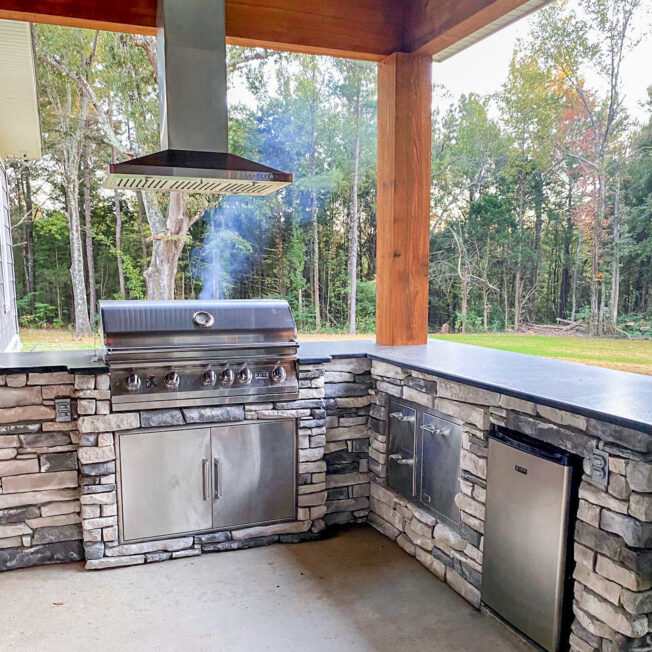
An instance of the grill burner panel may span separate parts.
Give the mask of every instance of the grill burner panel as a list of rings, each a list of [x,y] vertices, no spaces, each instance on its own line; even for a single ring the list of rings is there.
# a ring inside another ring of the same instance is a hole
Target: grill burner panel
[[[298,398],[298,380],[296,368],[296,329],[287,303],[282,301],[183,301],[165,302],[118,301],[100,303],[106,350],[106,359],[110,369],[113,411],[290,400]]]

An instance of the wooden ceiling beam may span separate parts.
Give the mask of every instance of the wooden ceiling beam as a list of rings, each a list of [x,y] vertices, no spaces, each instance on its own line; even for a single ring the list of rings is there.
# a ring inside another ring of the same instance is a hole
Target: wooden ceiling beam
[[[357,0],[348,2],[340,0],[226,0],[226,22],[227,42],[237,45],[259,47],[315,54],[321,54],[377,61],[402,48],[403,24],[403,5],[395,0]],[[0,0],[0,18],[95,29],[156,35],[156,0],[113,0],[109,2],[82,0]]]
[[[405,20],[404,47],[405,51],[434,56],[477,33],[482,37],[545,4],[548,0],[421,0],[408,3]],[[492,24],[493,30],[485,29]]]

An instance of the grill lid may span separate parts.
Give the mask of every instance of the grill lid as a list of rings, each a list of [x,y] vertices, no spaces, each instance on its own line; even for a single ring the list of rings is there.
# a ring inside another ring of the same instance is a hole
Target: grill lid
[[[151,351],[174,348],[186,349],[231,346],[240,344],[253,347],[279,343],[296,345],[296,327],[288,303],[282,300],[181,300],[177,301],[100,301],[100,310],[106,350],[144,349]]]

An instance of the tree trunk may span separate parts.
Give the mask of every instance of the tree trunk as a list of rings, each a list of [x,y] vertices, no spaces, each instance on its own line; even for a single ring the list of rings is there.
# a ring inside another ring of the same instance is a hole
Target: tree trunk
[[[613,334],[615,334],[617,326],[619,303],[620,273],[620,183],[620,174],[618,174],[615,191],[614,200],[614,210],[612,228],[613,243],[612,264],[611,289],[609,304],[610,304],[610,327]]]
[[[312,200],[311,221],[313,248],[313,288],[312,290],[315,313],[315,326],[316,330],[320,330],[321,326],[321,318],[319,284],[319,236],[317,214],[318,216],[317,195],[316,190],[312,190]]]
[[[122,227],[122,218],[120,202],[120,194],[118,190],[114,190],[114,211],[116,220],[115,235],[115,244],[117,261],[117,265],[120,293],[123,300],[127,298],[126,293],[125,281],[122,262],[122,249],[121,245]],[[112,147],[112,163],[117,163],[115,147]]]
[[[601,332],[600,309],[600,279],[599,275],[600,271],[599,267],[604,216],[605,210],[606,188],[606,180],[604,175],[601,171],[597,173],[598,189],[598,201],[597,212],[593,234],[591,252],[591,270],[590,293],[590,316],[589,331],[591,336],[598,336]]]
[[[358,195],[359,175],[360,153],[360,89],[358,89],[355,100],[354,110],[355,112],[355,134],[353,180],[351,199],[351,210],[349,230],[349,323],[349,333],[354,334],[356,330],[357,273],[358,237]]]
[[[566,318],[568,314],[568,302],[570,293],[571,277],[571,255],[570,250],[573,226],[572,219],[572,182],[569,177],[567,201],[566,225],[564,230],[563,241],[563,258],[559,298],[559,305],[558,316],[561,318]]]
[[[22,190],[25,206],[25,262],[26,284],[26,290],[30,297],[30,306],[33,310],[34,305],[35,281],[34,246],[33,224],[34,222],[34,209],[32,197],[30,172],[28,167],[23,165],[21,169]]]
[[[138,191],[136,194],[137,198],[139,231],[141,242],[142,258],[141,266],[144,271],[147,266],[147,259],[148,257],[146,240],[143,228],[143,217],[145,213],[145,208],[142,191]]]
[[[152,231],[153,243],[150,264],[144,275],[147,289],[147,299],[152,300],[169,300],[174,299],[174,284],[179,258],[183,250],[188,228],[188,221],[185,215],[182,194],[178,192],[171,192],[169,196],[169,205],[166,221],[157,207],[155,200],[145,202],[148,220]]]
[[[521,304],[522,286],[523,282],[521,276],[520,267],[516,272],[514,287],[514,332],[516,333],[520,330],[521,310]]]
[[[77,169],[73,169],[65,180],[65,190],[70,233],[71,265],[70,269],[73,297],[73,304],[75,319],[75,337],[86,337],[92,333],[88,310],[86,292],[79,208],[79,180],[77,176]]]
[[[83,160],[83,194],[85,226],[85,237],[87,264],[87,272],[89,289],[89,316],[91,324],[95,323],[96,316],[95,314],[97,303],[95,280],[95,274],[93,248],[92,225],[90,185],[90,150],[86,145]]]
[[[536,323],[535,300],[537,292],[536,287],[538,283],[542,229],[543,221],[543,202],[544,198],[543,191],[543,180],[541,172],[537,172],[534,181],[534,205],[535,219],[534,242],[534,257],[532,275],[532,284],[533,290],[530,295],[528,309],[530,323]]]
[[[577,306],[577,286],[580,263],[582,240],[582,229],[578,228],[578,240],[574,264],[573,269],[571,294],[572,298],[571,321],[575,321]]]

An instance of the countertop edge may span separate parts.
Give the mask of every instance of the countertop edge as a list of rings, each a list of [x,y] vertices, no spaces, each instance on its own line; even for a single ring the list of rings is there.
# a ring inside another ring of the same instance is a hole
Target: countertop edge
[[[363,349],[371,343],[362,339],[359,344],[362,350],[342,351],[321,355],[308,353],[303,357],[299,346],[298,360],[301,365],[324,364],[336,359],[366,358],[381,361],[395,366],[414,370],[471,386],[573,413],[648,434],[652,434],[652,422],[634,420],[608,412],[507,387],[495,383],[485,382],[456,373],[451,373],[431,365],[421,365],[406,361],[399,361],[383,354]],[[49,358],[38,364],[39,352],[22,352],[10,354],[0,354],[0,362],[3,355],[24,359],[14,364],[0,365],[0,374],[29,373],[42,373],[67,372],[73,374],[90,375],[108,373],[108,365],[101,362],[92,362],[93,351],[74,351],[44,352],[39,355]],[[66,362],[62,359],[69,356],[79,357],[79,362]],[[36,360],[34,364],[26,364],[25,357],[32,357]],[[61,361],[56,360],[61,357]]]

